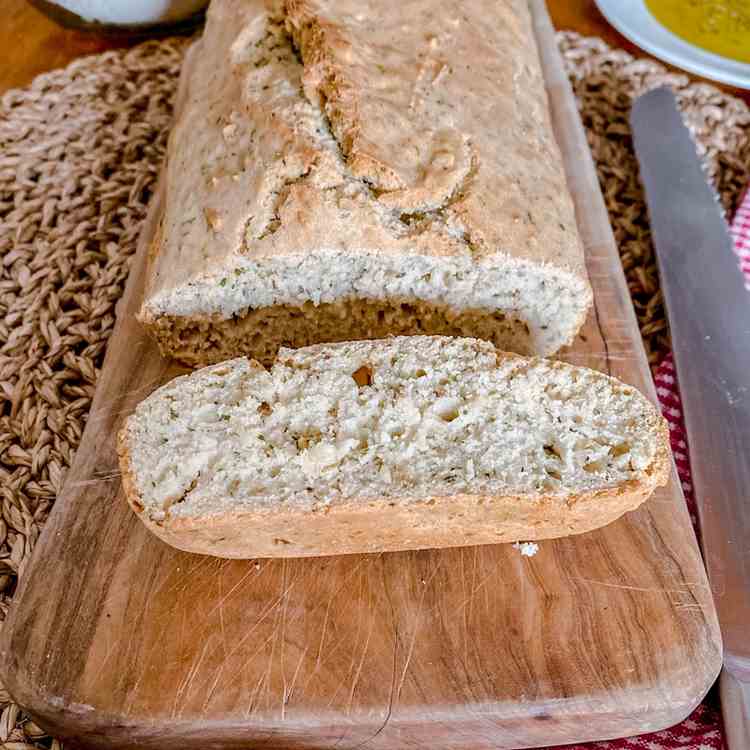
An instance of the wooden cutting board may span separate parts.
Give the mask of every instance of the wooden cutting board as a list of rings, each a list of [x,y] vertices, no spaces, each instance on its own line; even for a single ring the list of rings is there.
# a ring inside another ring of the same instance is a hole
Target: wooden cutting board
[[[662,728],[683,719],[703,697],[721,668],[720,637],[703,565],[676,477],[640,509],[606,528],[581,536],[542,543],[536,557],[524,558],[510,545],[285,561],[228,561],[176,552],[148,534],[123,501],[113,441],[124,414],[177,371],[162,360],[133,317],[141,296],[145,256],[159,210],[154,204],[133,268],[83,439],[65,487],[45,527],[1,635],[2,678],[10,692],[49,732],[93,746],[175,748],[424,748],[469,749],[525,747],[615,737]],[[532,0],[557,137],[563,150],[597,305],[567,360],[601,369],[655,395],[622,271],[587,146],[542,0]]]

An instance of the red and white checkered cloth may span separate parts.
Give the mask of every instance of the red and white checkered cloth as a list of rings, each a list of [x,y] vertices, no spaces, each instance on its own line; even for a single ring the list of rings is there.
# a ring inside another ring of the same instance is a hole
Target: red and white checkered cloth
[[[745,191],[730,227],[730,234],[734,242],[734,249],[739,258],[740,266],[745,278],[745,286],[750,291],[750,188]]]
[[[723,730],[717,695],[713,690],[704,701],[686,720],[667,730],[624,739],[564,746],[550,750],[724,750]],[[698,519],[692,483],[686,432],[683,419],[682,406],[671,352],[665,358],[656,372],[655,383],[662,412],[669,425],[671,445],[685,497],[696,532],[699,534]],[[730,232],[739,261],[739,266],[745,278],[745,286],[750,291],[750,190],[747,189],[730,227]]]

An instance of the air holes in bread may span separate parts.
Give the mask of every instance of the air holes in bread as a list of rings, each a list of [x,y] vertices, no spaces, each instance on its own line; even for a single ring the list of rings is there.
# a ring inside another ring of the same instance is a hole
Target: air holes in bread
[[[552,444],[545,444],[543,447],[544,452],[546,457],[558,460],[562,460],[560,454],[556,447]]]
[[[628,442],[622,442],[610,448],[610,453],[612,457],[618,457],[626,454],[630,452],[631,447]]]
[[[352,376],[359,388],[372,385],[373,376],[372,369],[367,365],[363,365],[354,372],[353,371]]]

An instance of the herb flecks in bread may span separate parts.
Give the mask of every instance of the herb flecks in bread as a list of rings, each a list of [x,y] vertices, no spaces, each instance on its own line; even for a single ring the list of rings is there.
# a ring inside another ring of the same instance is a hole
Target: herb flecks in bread
[[[215,0],[189,83],[189,100],[175,126],[169,148],[164,218],[141,315],[165,352],[197,365],[245,352],[269,362],[279,345],[300,346],[326,339],[304,320],[327,307],[342,310],[358,302],[370,308],[411,305],[395,333],[456,333],[450,319],[464,315],[466,327],[461,330],[522,353],[550,354],[573,338],[591,302],[572,205],[546,107],[545,93],[525,2],[496,5],[471,0],[456,7],[427,0],[374,5],[367,11],[357,2],[274,2]],[[266,327],[259,336],[229,335],[236,348],[206,339],[207,323],[241,327],[249,317]],[[342,316],[339,339],[376,337],[364,316]]]
[[[246,359],[233,360],[172,381],[144,401],[126,423],[119,440],[128,497],[144,521],[158,534],[180,548],[230,556],[293,556],[540,539],[584,531],[605,524],[641,503],[669,474],[666,428],[655,408],[634,389],[600,373],[566,364],[501,354],[484,341],[435,337],[405,337],[283,351],[270,372]],[[272,541],[278,537],[287,540],[282,551]]]

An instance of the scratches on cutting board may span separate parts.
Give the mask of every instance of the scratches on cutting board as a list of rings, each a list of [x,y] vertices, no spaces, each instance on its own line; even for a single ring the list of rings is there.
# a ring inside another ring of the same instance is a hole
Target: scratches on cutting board
[[[274,628],[274,633],[278,633],[280,642],[279,651],[279,660],[282,683],[282,689],[280,707],[281,719],[284,720],[286,715],[286,698],[288,690],[285,661],[286,639],[286,630],[288,606],[288,597],[285,593],[285,588],[288,572],[288,562],[286,558],[281,561],[282,570],[281,581],[281,592],[279,606],[278,605],[279,612],[278,619],[281,625]],[[271,669],[272,654],[269,658],[269,674]]]
[[[249,566],[247,571],[235,585],[228,591],[226,595],[222,596],[212,609],[207,614],[208,618],[216,612],[218,608],[223,606],[226,602],[237,590],[241,588],[248,578],[256,572],[254,566]],[[268,606],[271,608],[275,606],[278,602],[278,600],[272,600]]]
[[[574,582],[578,581],[615,589],[648,593],[665,593],[690,594],[693,587],[700,588],[709,588],[708,584],[698,583],[687,583],[685,587],[681,588],[648,587],[617,583],[581,577],[569,578],[569,580]]]
[[[351,713],[355,694],[357,686],[358,686],[369,648],[374,627],[374,623],[373,618],[367,616],[368,624],[365,639],[361,651],[357,666],[352,678],[348,699],[345,711],[348,716]],[[352,667],[354,660],[354,653],[352,659]],[[359,628],[361,623],[358,623],[358,632]],[[361,613],[359,618],[361,621]]]
[[[393,657],[391,669],[391,680],[385,715],[381,724],[377,730],[371,736],[354,746],[351,750],[358,750],[372,741],[385,730],[392,716],[396,697],[396,690],[397,670],[400,640],[399,635],[398,620],[389,589],[387,574],[381,557],[381,578],[383,587],[388,603],[390,611],[390,621],[394,632],[393,639]]]
[[[202,664],[210,648],[211,644],[210,640],[206,640],[198,655],[198,658],[193,661],[190,668],[185,676],[178,685],[175,691],[171,716],[175,717],[180,715],[179,706],[183,697],[186,696],[192,684],[199,672]]]
[[[249,701],[245,711],[245,716],[249,716],[256,709],[262,691],[269,695],[270,687],[269,680],[278,641],[282,614],[284,610],[285,602],[302,577],[299,572],[288,581],[282,576],[279,593],[276,597],[265,604],[251,626],[224,655],[224,657],[216,667],[203,704],[207,710],[211,699],[226,677],[226,671],[229,666],[238,673],[244,673],[261,653],[271,646],[271,650],[266,668],[261,672],[255,686],[250,690]],[[247,654],[240,665],[233,662],[235,654],[246,654],[246,645],[256,637],[257,632],[270,618],[274,621],[269,625],[271,633],[256,649]],[[231,595],[250,574],[256,572],[254,565],[250,565],[247,573],[218,601],[226,603]],[[218,612],[218,603],[212,608],[211,613]]]
[[[436,565],[433,569],[428,578],[421,583],[422,588],[419,596],[415,620],[411,629],[411,634],[408,647],[397,690],[397,697],[400,697],[412,659],[417,637],[423,614],[425,598],[429,587],[440,569],[440,565]]]
[[[456,608],[456,613],[461,613],[468,607],[470,612],[473,610],[473,603],[479,593],[484,590],[489,582],[497,579],[497,571],[492,570],[484,576],[477,582],[479,583],[473,582],[473,586],[468,595],[460,602]]]
[[[322,656],[329,622],[331,609],[335,596],[335,592],[332,592],[328,598],[324,617],[316,659],[315,665],[311,676],[316,674],[320,669],[322,661]]]
[[[359,575],[359,585],[358,600],[361,604],[357,608],[357,621],[354,641],[355,645],[352,649],[352,656],[348,672],[352,676],[346,708],[347,715],[351,713],[354,697],[368,651],[374,626],[374,622],[370,616],[370,612],[372,605],[372,600],[370,596],[366,596],[366,582],[363,575]],[[363,624],[366,631],[359,659],[355,658],[360,639],[360,635],[363,629]],[[366,597],[367,607],[361,606]],[[366,619],[366,624],[362,622]]]
[[[226,660],[228,655],[226,628],[224,618],[224,610],[225,598],[223,594],[223,575],[217,575],[217,586],[219,590],[219,601],[217,605],[219,618],[221,646],[224,660]]]
[[[309,650],[309,646],[306,646],[301,652],[288,689],[284,696],[284,704],[286,705],[290,703],[302,665],[306,657]]]

